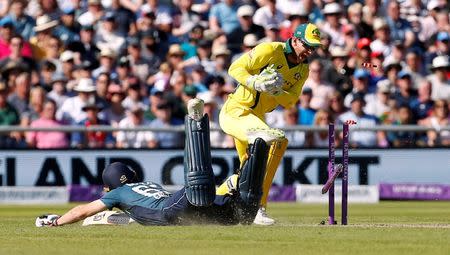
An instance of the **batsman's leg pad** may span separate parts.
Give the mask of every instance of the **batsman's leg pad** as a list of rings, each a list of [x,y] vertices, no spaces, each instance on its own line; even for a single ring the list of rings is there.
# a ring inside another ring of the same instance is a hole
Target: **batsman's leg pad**
[[[261,206],[266,208],[269,192],[272,185],[273,179],[277,170],[281,160],[287,148],[288,144],[288,139],[282,138],[275,141],[271,144],[270,149],[268,155],[266,171],[263,187],[263,195],[261,201]]]
[[[214,175],[211,162],[210,139],[209,119],[207,115],[204,115],[198,122],[186,116],[185,121],[185,126],[186,138],[184,163],[185,181],[187,199],[193,206],[208,206],[212,204],[215,198],[215,186]]]
[[[269,148],[265,141],[261,138],[257,138],[254,143],[249,145],[248,152],[249,156],[242,166],[239,178],[239,195],[238,212],[242,224],[251,224],[258,210],[262,193],[262,186],[266,170],[267,157]]]

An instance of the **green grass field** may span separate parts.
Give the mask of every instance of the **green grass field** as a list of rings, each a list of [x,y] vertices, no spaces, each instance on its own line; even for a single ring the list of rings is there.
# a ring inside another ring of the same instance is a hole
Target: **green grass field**
[[[269,211],[278,221],[277,225],[268,227],[254,226],[217,226],[211,225],[160,227],[145,227],[134,224],[127,226],[97,226],[83,227],[79,224],[54,228],[35,228],[34,221],[37,215],[50,212],[61,214],[74,205],[60,206],[0,206],[0,255],[27,254],[159,254],[228,254],[283,254],[378,254],[434,254],[450,255],[450,202],[383,202],[375,205],[349,205],[349,226],[320,226],[319,223],[326,218],[327,210],[326,205],[309,205],[289,203],[270,203]]]

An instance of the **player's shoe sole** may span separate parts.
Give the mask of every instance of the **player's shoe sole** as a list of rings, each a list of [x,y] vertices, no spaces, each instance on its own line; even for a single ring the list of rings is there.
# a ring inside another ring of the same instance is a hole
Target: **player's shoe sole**
[[[269,145],[274,141],[284,138],[285,136],[284,132],[282,130],[273,128],[264,129],[260,128],[251,128],[247,130],[247,136],[248,142],[249,144],[253,144],[257,137],[262,139]]]

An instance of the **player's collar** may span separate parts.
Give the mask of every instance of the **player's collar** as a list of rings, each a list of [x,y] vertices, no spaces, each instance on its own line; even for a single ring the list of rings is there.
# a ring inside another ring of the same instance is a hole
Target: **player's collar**
[[[289,54],[293,52],[293,49],[291,43],[291,39],[290,37],[287,41],[286,39],[284,51],[286,54]]]

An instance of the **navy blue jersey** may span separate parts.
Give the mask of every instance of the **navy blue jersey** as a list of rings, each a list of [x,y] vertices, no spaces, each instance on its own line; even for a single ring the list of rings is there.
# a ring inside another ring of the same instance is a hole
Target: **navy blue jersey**
[[[109,210],[115,207],[119,208],[139,223],[144,224],[155,224],[159,225],[164,224],[166,220],[162,212],[165,206],[165,201],[171,197],[171,193],[164,189],[158,184],[151,182],[142,182],[138,183],[126,184],[107,193],[100,199],[106,206]]]

